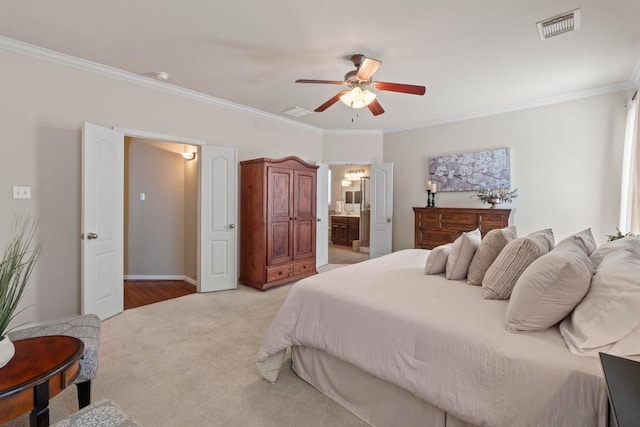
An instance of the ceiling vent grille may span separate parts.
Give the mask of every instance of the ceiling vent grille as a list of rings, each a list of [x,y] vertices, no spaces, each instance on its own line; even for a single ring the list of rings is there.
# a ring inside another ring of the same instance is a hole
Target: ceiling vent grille
[[[294,117],[300,117],[311,113],[310,111],[303,109],[299,107],[294,107],[284,111],[283,112],[283,113]]]
[[[538,22],[537,25],[538,33],[540,40],[546,39],[579,29],[581,25],[581,13],[580,9],[578,9]]]

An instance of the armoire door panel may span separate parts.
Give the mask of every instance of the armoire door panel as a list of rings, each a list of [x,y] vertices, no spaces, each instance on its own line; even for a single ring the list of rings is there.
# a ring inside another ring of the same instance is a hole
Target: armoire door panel
[[[313,217],[315,212],[315,200],[316,196],[315,179],[315,174],[301,171],[294,171],[294,180],[296,184],[294,191],[295,209],[294,216],[299,217]]]
[[[268,254],[267,265],[271,265],[291,261],[292,259],[291,234],[290,235],[291,221],[284,221],[282,222],[272,222],[270,226],[270,239],[268,239]]]
[[[294,227],[295,231],[294,232],[295,237],[294,240],[294,258],[297,259],[312,256],[315,254],[315,240],[313,234],[313,227],[315,223],[313,220],[296,220]]]
[[[292,217],[292,208],[291,204],[292,196],[291,170],[270,167],[268,170],[269,181],[268,192],[269,213],[271,217],[275,219]]]

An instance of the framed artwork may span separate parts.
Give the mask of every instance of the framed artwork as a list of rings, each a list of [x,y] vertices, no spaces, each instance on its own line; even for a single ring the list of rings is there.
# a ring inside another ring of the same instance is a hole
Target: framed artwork
[[[429,180],[438,184],[438,192],[465,191],[474,191],[487,187],[491,189],[511,188],[510,171],[510,148],[503,148],[494,150],[469,153],[455,154],[444,156],[429,158]]]

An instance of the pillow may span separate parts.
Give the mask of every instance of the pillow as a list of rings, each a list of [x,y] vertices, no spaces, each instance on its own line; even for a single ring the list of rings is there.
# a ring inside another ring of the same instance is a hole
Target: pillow
[[[481,285],[486,272],[502,250],[510,241],[514,240],[517,236],[515,227],[509,227],[505,228],[490,230],[482,239],[480,244],[474,255],[470,264],[467,276],[467,284],[474,285]]]
[[[542,241],[546,242],[549,251],[554,248],[555,244],[554,235],[551,229],[543,229],[530,233],[525,237],[540,239],[544,239]]]
[[[514,286],[517,280],[524,270],[535,260],[550,251],[553,240],[553,234],[550,229],[532,233],[525,237],[521,238],[517,238],[507,244],[487,271],[482,281],[483,295],[484,299],[509,299]]]
[[[446,265],[445,278],[453,280],[460,280],[466,278],[469,266],[476,250],[480,244],[481,240],[481,233],[477,228],[476,230],[464,233],[453,242],[449,256]]]
[[[561,246],[565,244],[571,246],[577,243],[583,250],[589,257],[596,249],[597,245],[593,236],[590,227],[580,232],[567,237],[557,244],[556,247]]]
[[[506,329],[511,332],[521,331],[544,330],[558,323],[570,313],[588,292],[594,268],[582,245],[578,241],[559,245],[554,249],[532,262],[520,276],[515,285],[508,305],[506,317]]]
[[[571,352],[578,355],[597,356],[599,351],[622,356],[640,354],[640,340],[638,340],[640,323],[640,255],[628,248],[624,248],[610,253],[602,260],[592,280],[590,290],[571,315],[561,322],[560,331]]]
[[[589,257],[597,269],[602,261],[608,254],[621,249],[629,249],[637,255],[640,256],[640,236],[629,236],[610,242],[605,243],[595,250]]]
[[[427,257],[425,265],[425,274],[437,274],[444,273],[446,268],[447,259],[451,250],[452,243],[440,246],[433,248]]]

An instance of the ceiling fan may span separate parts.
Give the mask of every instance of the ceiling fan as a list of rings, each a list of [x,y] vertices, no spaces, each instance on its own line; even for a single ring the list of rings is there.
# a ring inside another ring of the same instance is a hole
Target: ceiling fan
[[[322,112],[340,100],[348,106],[352,108],[362,108],[367,106],[374,116],[384,113],[384,110],[376,98],[376,94],[368,90],[371,88],[383,91],[389,91],[417,95],[424,95],[426,90],[424,86],[395,83],[372,81],[372,76],[383,62],[375,59],[369,58],[362,54],[355,54],[350,57],[356,69],[345,74],[344,81],[317,80],[307,79],[298,79],[295,83],[307,83],[345,85],[349,88],[342,91],[337,94],[314,110],[316,112]]]

